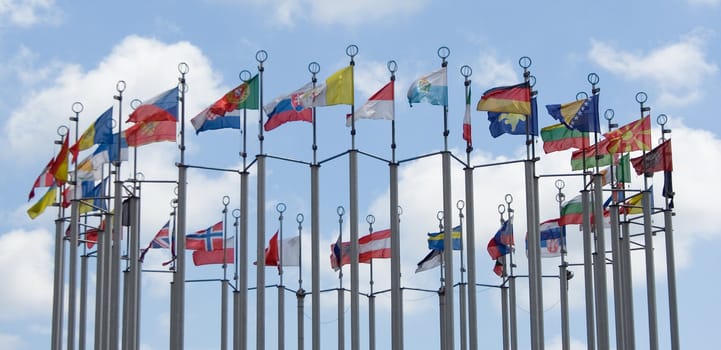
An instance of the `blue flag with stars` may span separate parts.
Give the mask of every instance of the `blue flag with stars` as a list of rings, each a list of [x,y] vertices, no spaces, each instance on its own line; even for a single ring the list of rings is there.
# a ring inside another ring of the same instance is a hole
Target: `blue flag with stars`
[[[546,105],[548,112],[552,117],[565,125],[570,129],[574,129],[583,132],[600,132],[599,117],[598,95],[593,95],[587,98],[564,104],[558,104]]]
[[[528,133],[535,136],[539,136],[538,129],[537,104],[535,96],[531,100],[531,116],[513,113],[500,112],[488,112],[488,119],[490,123],[489,128],[491,135],[495,138],[505,133],[515,135],[526,135],[528,127],[529,128]]]

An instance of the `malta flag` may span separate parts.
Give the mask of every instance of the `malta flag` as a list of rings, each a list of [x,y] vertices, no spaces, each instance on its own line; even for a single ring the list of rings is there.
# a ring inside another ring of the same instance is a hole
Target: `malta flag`
[[[268,247],[265,250],[265,266],[300,266],[300,236],[296,236],[283,239],[279,241],[278,231],[271,237]]]
[[[359,238],[358,242],[359,258],[359,263],[370,263],[373,258],[391,258],[391,233],[390,229],[380,231],[374,232],[368,235]],[[350,242],[342,242],[340,250],[336,248],[337,243],[331,244],[331,266],[336,272],[340,267],[337,262],[340,261],[340,265],[350,264]],[[337,253],[341,253],[341,259],[337,258]]]
[[[346,126],[350,127],[352,124],[352,116],[355,120],[362,119],[381,119],[394,120],[394,81],[390,81],[372,96],[369,99],[365,104],[356,111],[354,115],[348,114],[346,120]]]

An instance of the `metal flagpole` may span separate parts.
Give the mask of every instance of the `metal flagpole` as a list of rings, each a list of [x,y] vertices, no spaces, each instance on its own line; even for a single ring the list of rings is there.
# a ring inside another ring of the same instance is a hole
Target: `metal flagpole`
[[[624,311],[626,343],[624,345],[624,349],[635,350],[635,329],[633,305],[633,298],[631,256],[631,251],[630,246],[631,242],[629,222],[625,213],[624,220],[621,224],[621,232],[622,236],[621,243],[621,252],[620,256],[622,269],[621,274],[622,281],[621,283],[624,302]],[[627,214],[627,208],[623,211]]]
[[[373,276],[373,260],[371,257],[369,267],[370,274],[369,285],[368,303],[369,311],[368,319],[369,323],[369,335],[368,339],[369,343],[368,350],[375,350],[376,346],[375,319],[375,297],[373,287],[374,283]],[[375,221],[375,217],[371,214],[366,216],[366,221],[369,225],[369,234],[372,234],[373,230],[372,226]]]
[[[471,144],[467,142],[466,153],[466,161],[467,165],[464,170],[465,176],[465,200],[467,208],[466,225],[466,240],[468,275],[468,304],[469,348],[472,350],[478,350],[477,300],[477,290],[475,237],[474,200],[473,168],[470,164],[470,156],[473,149]],[[470,66],[465,65],[461,67],[460,71],[464,78],[464,82],[466,97],[470,94],[470,89],[472,70]]]
[[[134,288],[132,289],[133,295],[133,307],[132,309],[134,326],[132,330],[132,349],[140,349],[141,300],[142,272],[141,264],[139,260],[140,245],[140,229],[141,199],[141,183],[136,181],[137,187],[137,197],[134,198],[135,205],[133,209],[133,224],[131,228],[136,231],[134,235],[137,244],[131,244],[132,250],[130,255],[133,268],[131,271]],[[140,176],[139,181],[143,181],[143,173],[137,173],[136,177]]]
[[[62,349],[63,312],[64,300],[64,269],[65,255],[63,222],[63,210],[62,205],[58,204],[58,215],[55,221],[55,238],[54,261],[53,296],[52,324],[51,333],[51,349],[56,350]],[[69,137],[69,128],[63,125],[57,128],[57,133],[61,138],[53,143],[62,145],[65,137]],[[57,197],[61,199],[61,194]],[[57,203],[61,203],[60,199]]]
[[[587,188],[586,176],[584,174],[584,188],[581,192],[583,216],[582,221],[583,244],[584,254],[584,271],[585,291],[587,348],[590,350],[596,349],[596,341],[595,336],[596,332],[595,325],[594,283],[593,264],[592,241],[592,237],[590,221],[590,205],[589,191]],[[583,171],[585,172],[585,166]]]
[[[180,91],[181,112],[180,121],[180,158],[177,164],[178,170],[178,203],[176,219],[177,223],[176,258],[176,269],[173,275],[173,281],[171,289],[171,300],[172,304],[171,309],[170,347],[173,349],[184,349],[184,343],[185,288],[186,260],[186,223],[187,201],[187,167],[184,160],[185,142],[185,129],[184,125],[185,117],[185,95],[187,88],[185,76],[189,71],[189,67],[186,63],[182,62],[178,66],[178,70],[181,75],[179,79]]]
[[[510,332],[510,340],[511,350],[518,350],[518,329],[517,331],[518,324],[517,319],[516,282],[516,278],[514,270],[515,265],[513,261],[513,257],[515,253],[515,242],[508,255],[503,257],[504,261],[504,271],[506,271],[509,278],[509,310]],[[512,194],[506,194],[504,199],[507,207],[509,225],[511,225],[511,233],[513,234],[513,220],[515,211],[511,206],[513,199]]]
[[[674,214],[672,205],[668,197],[666,197],[664,211],[664,226],[666,254],[667,274],[669,309],[669,315],[671,338],[671,349],[676,350],[680,349],[678,314],[677,301],[674,248],[672,218]],[[672,131],[666,128],[667,118],[666,114],[660,114],[657,118],[657,123],[661,126],[662,132],[661,142],[665,141],[665,134]],[[673,190],[667,188],[668,192]]]
[[[442,348],[449,349],[454,349],[454,309],[453,286],[453,265],[452,242],[452,210],[451,185],[451,154],[448,148],[448,108],[447,103],[443,107],[443,111],[444,129],[443,133],[444,141],[444,150],[442,154],[443,193],[444,251],[448,252],[444,256],[445,264],[444,268],[445,272],[444,288],[445,306],[445,314],[443,326],[446,332],[446,338]],[[440,47],[437,51],[438,56],[442,59],[441,67],[447,67],[448,62],[446,60],[450,54],[450,50],[446,47]]]
[[[445,257],[443,256],[446,252],[446,249],[443,249],[441,258],[440,279],[440,285],[438,290],[439,304],[439,319],[440,341],[440,345],[439,349],[444,349],[444,344],[446,343],[447,335],[447,330],[444,325],[445,321],[445,310],[446,306],[445,297],[445,279],[444,274],[445,270],[444,266],[445,262]],[[443,220],[444,218],[443,211],[438,211],[436,216],[439,223],[438,226],[439,232],[443,232],[443,226],[444,228]]]
[[[345,304],[344,299],[343,278],[343,268],[342,270],[344,250],[342,246],[342,230],[343,216],[345,213],[344,207],[338,205],[337,209],[337,213],[339,217],[339,236],[336,244],[340,244],[339,250],[339,254],[336,258],[338,262],[338,273],[339,285],[337,299],[338,336],[338,343],[337,350],[343,350],[345,347],[345,321],[344,312]]]
[[[228,308],[228,290],[227,267],[227,256],[226,252],[227,246],[227,223],[228,205],[230,202],[230,197],[226,195],[222,197],[223,209],[223,241],[222,245],[223,253],[223,262],[222,266],[223,272],[223,278],[221,281],[221,301],[220,326],[221,330],[220,337],[220,349],[226,350],[228,346],[228,320],[227,316]]]
[[[303,278],[302,277],[302,255],[302,224],[304,220],[303,214],[299,213],[296,217],[296,221],[298,224],[299,246],[298,248],[299,252],[299,271],[298,288],[296,292],[297,304],[297,346],[298,350],[303,350],[304,346],[304,305],[305,291],[302,287]]]
[[[248,260],[248,238],[249,230],[248,226],[249,208],[248,204],[249,196],[248,186],[249,180],[249,173],[247,167],[247,109],[243,108],[243,113],[242,146],[241,159],[242,157],[243,167],[241,174],[240,199],[240,210],[238,214],[239,222],[238,248],[236,268],[239,270],[237,286],[237,299],[236,312],[238,315],[238,321],[235,325],[234,337],[236,350],[243,350],[247,349],[248,327],[248,269],[245,265]],[[247,82],[251,78],[251,74],[248,70],[243,70],[239,73],[239,77],[243,82]],[[267,59],[267,53],[261,50],[256,53],[256,59]],[[259,112],[262,113],[262,107]]]
[[[359,286],[359,253],[358,246],[359,231],[358,196],[358,152],[355,146],[355,130],[351,129],[351,148],[349,151],[349,211],[350,236],[350,255],[351,313],[351,350],[360,350],[360,310],[359,299],[360,295]],[[349,45],[346,49],[346,53],[350,58],[350,65],[355,66],[354,58],[358,51],[357,45]],[[354,105],[351,105],[351,119],[354,120]]]
[[[460,350],[468,350],[467,314],[467,303],[466,285],[464,277],[465,271],[463,248],[464,248],[461,242],[460,259],[459,257],[460,265],[459,297],[460,338]],[[465,204],[463,200],[457,200],[456,206],[459,212],[459,224],[460,226],[464,219],[463,210]],[[463,237],[460,237],[461,241],[462,242]]]
[[[648,178],[654,173],[646,173],[644,168],[644,190],[642,195],[643,211],[644,244],[646,273],[649,334],[649,349],[654,350],[659,348],[658,338],[656,300],[655,279],[655,273],[653,239],[653,230],[651,218],[653,203],[651,198],[652,194],[648,186]],[[643,91],[636,94],[636,99],[640,106],[640,117],[643,118],[644,112],[650,112],[650,107],[644,107],[644,104],[647,100],[647,96]]]
[[[498,258],[502,264],[502,270],[501,277],[503,282],[500,287],[502,308],[501,312],[502,320],[502,334],[503,350],[509,350],[511,341],[509,326],[510,325],[509,314],[510,309],[509,302],[509,287],[504,285],[507,280],[510,286],[510,279],[505,280],[508,275],[508,265],[506,262],[506,255],[503,255]],[[504,224],[503,214],[506,212],[506,208],[503,204],[499,204],[497,209],[500,217],[500,225]]]
[[[81,256],[80,267],[80,301],[78,321],[78,325],[79,329],[78,333],[79,337],[78,342],[78,350],[85,350],[86,346],[87,316],[87,291],[88,269],[88,259],[89,255],[87,251],[87,243],[83,243],[83,252]],[[87,214],[84,218],[84,231],[87,232]],[[87,242],[87,234],[85,237]]]
[[[120,315],[119,304],[121,291],[120,286],[121,243],[122,221],[123,183],[120,172],[121,168],[121,162],[122,114],[122,94],[126,86],[125,82],[121,80],[117,83],[116,88],[118,94],[114,96],[118,103],[119,118],[118,127],[117,151],[118,159],[114,160],[113,164],[115,169],[115,179],[113,217],[113,228],[111,238],[113,243],[112,248],[110,280],[110,299],[109,325],[110,329],[109,334],[109,341],[107,349],[117,349],[119,344],[119,328]]]
[[[285,332],[284,328],[285,324],[285,297],[284,293],[283,270],[283,214],[286,210],[286,206],[283,202],[276,204],[276,210],[278,211],[279,215],[278,219],[279,223],[278,250],[278,269],[279,283],[277,287],[278,296],[278,317],[277,321],[278,329],[278,349],[281,350],[285,349]]]
[[[233,344],[232,348],[235,350],[239,350],[241,347],[241,342],[246,340],[239,338],[239,326],[241,322],[240,305],[241,304],[239,286],[239,278],[240,271],[239,267],[240,263],[239,254],[239,227],[240,209],[233,209],[232,214],[234,222],[235,246],[235,270],[234,279],[236,284],[233,293]],[[245,125],[242,129],[245,130]],[[243,268],[246,269],[245,265]]]
[[[312,332],[312,350],[320,350],[320,274],[319,270],[320,262],[320,236],[319,195],[319,173],[320,165],[317,160],[316,125],[316,115],[315,106],[312,109],[312,162],[310,166],[311,184],[311,252],[311,272]],[[314,89],[317,81],[316,76],[320,69],[320,65],[316,62],[311,62],[308,66],[308,70],[312,75],[312,85]]]
[[[543,306],[540,249],[540,240],[538,228],[539,223],[538,216],[538,179],[535,173],[535,155],[530,153],[524,163],[525,167],[526,212],[528,239],[529,289],[531,332],[531,348],[541,350],[544,348],[543,325]],[[519,59],[519,65],[524,69],[524,78],[527,84],[530,80],[530,73],[528,70],[532,63],[530,57],[524,56]],[[528,147],[533,145],[532,138],[527,131],[527,153]]]
[[[392,330],[391,335],[391,348],[395,350],[403,350],[403,318],[402,307],[403,303],[401,286],[400,245],[398,182],[398,164],[396,160],[395,121],[395,99],[393,102],[393,112],[394,118],[391,122],[391,161],[389,164],[389,198],[391,241],[391,326]],[[390,79],[394,84],[395,80],[395,73],[398,67],[396,61],[392,60],[387,63],[387,67],[391,75]]]
[[[561,313],[562,350],[570,350],[569,312],[568,295],[568,281],[573,274],[569,275],[568,264],[565,259],[567,253],[566,249],[565,226],[562,226],[561,243],[561,263],[559,267],[560,295]],[[557,179],[555,183],[558,192],[555,198],[558,203],[559,213],[561,212],[565,196],[562,190],[565,186],[565,182],[561,179]]]
[[[107,346],[108,330],[108,316],[109,305],[108,300],[109,294],[109,263],[111,247],[112,217],[107,212],[100,220],[105,223],[103,232],[98,235],[98,239],[96,251],[97,255],[96,264],[95,329],[94,349],[103,348]],[[109,185],[105,191],[105,195],[108,199],[106,204],[109,209],[109,206],[111,189]],[[111,174],[111,165],[108,163],[108,174]]]
[[[266,228],[265,221],[266,209],[265,211],[266,193],[266,156],[263,149],[263,143],[264,139],[263,130],[263,116],[262,109],[259,109],[259,132],[258,136],[259,144],[259,152],[256,156],[257,166],[257,217],[256,250],[257,262],[256,277],[256,349],[261,350],[265,350],[265,271],[264,250],[265,232]],[[260,50],[256,56],[258,64],[261,104],[262,106],[263,76],[264,69],[263,64],[267,57],[267,52],[259,56]]]
[[[77,288],[77,270],[78,250],[77,252],[79,229],[79,188],[80,184],[77,178],[77,157],[73,157],[73,167],[75,169],[71,184],[73,185],[73,198],[71,202],[70,237],[70,241],[68,263],[68,310],[67,333],[67,349],[75,349],[76,332],[75,330],[77,313],[76,310],[77,300],[76,296]],[[83,106],[81,102],[76,102],[71,106],[75,116],[69,118],[75,125],[75,143],[77,144],[78,140],[79,124],[79,113],[83,110]]]

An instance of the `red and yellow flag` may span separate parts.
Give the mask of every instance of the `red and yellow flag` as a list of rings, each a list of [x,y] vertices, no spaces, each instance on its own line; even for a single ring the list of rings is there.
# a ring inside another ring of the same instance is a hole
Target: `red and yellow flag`
[[[62,146],[51,167],[50,168],[49,172],[55,178],[57,186],[60,186],[67,182],[68,178],[68,164],[69,142],[69,138],[70,137],[66,136]]]
[[[647,116],[641,119],[628,124],[617,129],[609,132],[603,135],[609,140],[609,143],[607,149],[609,153],[625,153],[640,150],[647,151],[651,149],[651,131],[650,116]]]

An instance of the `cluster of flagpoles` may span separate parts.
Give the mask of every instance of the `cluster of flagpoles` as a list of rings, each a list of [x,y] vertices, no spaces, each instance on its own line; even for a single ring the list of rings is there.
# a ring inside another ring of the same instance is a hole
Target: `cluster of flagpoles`
[[[248,340],[248,270],[237,266],[248,262],[249,171],[254,167],[257,175],[256,242],[256,349],[265,349],[266,265],[271,247],[266,248],[266,172],[269,159],[310,165],[311,290],[304,291],[299,273],[297,295],[298,348],[304,348],[304,296],[311,294],[311,341],[313,350],[321,348],[320,321],[320,165],[341,156],[348,155],[349,220],[350,242],[342,243],[343,206],[338,207],[339,237],[333,249],[339,272],[338,304],[338,348],[345,346],[344,295],[350,292],[350,343],[353,350],[361,348],[359,263],[371,262],[368,347],[375,348],[375,298],[372,258],[391,258],[391,348],[403,349],[403,287],[401,281],[400,207],[397,170],[404,163],[440,154],[442,169],[442,210],[438,212],[439,231],[436,237],[448,253],[440,253],[441,285],[438,290],[439,302],[440,349],[455,349],[456,330],[460,330],[460,349],[479,349],[477,286],[475,238],[474,169],[516,163],[524,163],[531,349],[544,349],[542,245],[551,242],[543,239],[539,206],[539,178],[555,176],[583,176],[580,221],[553,226],[560,246],[561,329],[563,349],[569,349],[568,281],[572,276],[566,256],[565,224],[581,224],[583,234],[587,348],[610,349],[607,261],[611,261],[616,348],[635,349],[635,341],[631,269],[631,223],[642,219],[650,349],[658,349],[659,336],[657,324],[652,214],[664,213],[672,349],[679,349],[672,225],[673,205],[670,178],[670,140],[666,140],[666,115],[657,118],[662,128],[662,143],[654,150],[644,138],[639,145],[619,144],[622,136],[638,136],[625,128],[622,135],[613,134],[613,110],[605,113],[609,129],[606,141],[614,144],[613,153],[641,150],[643,155],[632,160],[638,173],[644,175],[640,217],[629,217],[631,205],[624,201],[626,190],[614,180],[614,166],[611,160],[612,201],[609,206],[611,259],[607,258],[603,195],[602,152],[612,152],[598,140],[598,75],[589,74],[592,94],[569,104],[547,106],[549,113],[566,127],[566,132],[594,132],[595,146],[582,145],[582,174],[537,175],[534,136],[538,136],[535,79],[530,73],[531,58],[520,58],[524,83],[486,90],[476,109],[506,115],[494,118],[522,118],[524,129],[516,134],[526,135],[527,159],[502,163],[471,165],[470,90],[472,68],[461,66],[467,100],[463,135],[467,145],[465,163],[448,149],[447,59],[451,50],[440,47],[441,69],[415,81],[408,92],[409,102],[443,106],[444,150],[399,161],[396,156],[393,86],[397,64],[389,61],[390,83],[357,112],[353,98],[353,69],[358,48],[351,44],[346,50],[350,65],[331,75],[324,83],[318,83],[319,64],[310,63],[311,85],[263,106],[263,75],[267,52],[257,52],[258,74],[241,71],[242,84],[193,119],[197,132],[222,128],[242,129],[242,169],[217,169],[189,164],[185,161],[185,108],[187,64],[180,63],[178,86],[136,107],[129,119],[136,123],[124,133],[120,121],[115,134],[110,125],[95,124],[88,147],[77,130],[82,104],[73,104],[76,153],[93,145],[110,144],[107,172],[115,175],[113,191],[106,187],[93,199],[79,192],[79,163],[75,160],[74,177],[68,177],[69,129],[59,130],[61,150],[41,175],[50,174],[55,180],[47,194],[27,212],[34,218],[60,196],[55,187],[71,184],[70,218],[59,203],[56,233],[51,349],[84,349],[85,337],[88,256],[96,257],[95,348],[139,349],[142,257],[146,253],[140,249],[141,183],[176,183],[172,235],[165,226],[165,248],[173,248],[169,341],[171,350],[185,348],[185,300],[187,251],[199,249],[187,245],[199,235],[186,234],[188,168],[239,173],[240,208],[233,211],[236,230],[232,247],[227,247],[227,216],[230,197],[223,197],[221,260],[223,275],[221,282],[221,348],[226,350],[228,335],[227,312],[228,288],[233,288],[233,349],[246,349]],[[517,349],[516,278],[513,261],[513,197],[509,194],[498,208],[502,227],[487,247],[500,277],[504,349]],[[157,141],[176,141],[176,136],[143,134],[179,122],[179,154],[177,181],[145,181],[135,162],[132,179],[123,181],[120,174],[124,142],[134,147],[137,163],[137,147]],[[366,216],[370,235],[359,238],[359,213],[358,156],[365,156],[389,163],[389,237],[373,231],[374,216]],[[317,160],[316,108],[338,104],[350,105],[351,149],[328,159]],[[264,132],[288,121],[311,121],[313,133],[311,163],[264,153]],[[391,119],[391,160],[371,155],[355,148],[356,118]],[[282,266],[290,266],[284,254],[283,222],[286,205],[277,205],[279,228],[275,264],[278,268],[278,347],[285,348],[285,291]],[[89,211],[99,218],[96,253],[78,253],[82,227],[88,240],[87,212],[81,225],[81,207],[94,199],[113,201],[112,211],[97,206]],[[464,165],[465,199],[456,203],[459,225],[465,224],[465,231],[454,228],[451,189],[451,165],[454,160]],[[247,109],[258,109],[258,152],[249,164],[247,148]],[[648,178],[663,169],[665,209],[654,209]],[[365,239],[384,241],[388,251],[365,260],[361,243]],[[454,254],[456,233],[466,232],[460,258],[460,282],[454,283]],[[62,345],[65,260],[68,264],[67,346]],[[572,201],[564,203],[563,180],[555,181],[561,223]],[[122,118],[124,81],[117,83],[117,113]],[[342,285],[344,256],[350,265],[350,291]],[[643,92],[636,96],[642,119],[650,110]],[[226,265],[235,262],[234,286],[227,278]],[[127,256],[122,256],[122,232],[128,226]],[[225,120],[229,112],[243,113],[237,119]],[[296,216],[300,236],[305,216]],[[593,154],[592,162],[586,165],[586,152]],[[295,113],[284,115],[277,110],[285,108]],[[390,85],[390,99],[381,93]],[[66,220],[70,222],[67,239],[64,230]],[[233,249],[231,262],[225,251]],[[70,241],[66,258],[64,242]],[[458,302],[452,291],[458,286]],[[81,276],[77,281],[79,256]]]

